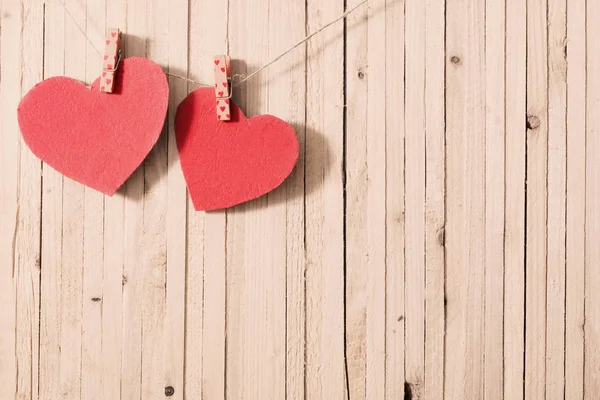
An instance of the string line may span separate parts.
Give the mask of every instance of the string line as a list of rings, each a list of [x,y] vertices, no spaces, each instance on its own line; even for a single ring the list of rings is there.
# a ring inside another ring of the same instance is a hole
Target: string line
[[[308,41],[321,32],[337,22],[345,18],[367,2],[369,0],[364,0],[346,11],[338,17],[324,25],[314,32],[308,35],[274,58],[266,64],[248,75],[236,74],[232,76],[233,86],[241,85],[257,75],[287,55],[295,49]],[[91,40],[86,33],[77,22],[62,0],[57,0],[62,7],[75,24],[76,26],[99,56],[103,56]],[[208,85],[176,74],[168,73],[164,73],[168,76],[179,79],[202,86],[211,87],[214,85]],[[229,39],[229,9],[230,1],[228,1],[227,10],[227,16],[226,49],[228,55],[230,46]]]
[[[230,54],[230,42],[229,37],[230,17],[230,4],[231,0],[227,0],[227,6],[226,25],[226,55],[229,56]]]
[[[102,57],[102,55],[100,51],[99,51],[91,40],[87,35],[83,28],[79,25],[77,21],[67,8],[65,3],[61,0],[58,0],[59,3],[70,18],[78,29],[81,32],[88,42],[98,55],[100,57]]]

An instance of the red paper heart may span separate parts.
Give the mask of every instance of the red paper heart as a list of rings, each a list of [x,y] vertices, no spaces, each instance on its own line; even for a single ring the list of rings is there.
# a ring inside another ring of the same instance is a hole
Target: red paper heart
[[[35,155],[64,175],[108,195],[113,195],[142,162],[157,141],[164,123],[168,102],[169,89],[166,78],[160,66],[146,59],[133,57],[121,61],[115,77],[114,93],[110,94],[99,92],[99,78],[88,88],[77,81],[66,77],[53,77],[38,84],[22,99],[18,109],[18,120],[24,140]]]
[[[259,197],[278,187],[291,173],[299,155],[299,146],[295,131],[287,122],[270,115],[257,116],[247,119],[232,100],[231,105],[231,122],[220,122],[217,118],[214,90],[208,88],[199,88],[190,94],[178,107],[175,122],[176,136],[181,165],[194,206],[196,210],[212,210],[230,207]]]

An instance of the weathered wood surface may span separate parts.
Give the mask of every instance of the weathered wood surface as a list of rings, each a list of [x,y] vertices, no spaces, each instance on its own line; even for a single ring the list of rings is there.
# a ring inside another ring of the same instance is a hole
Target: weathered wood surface
[[[0,398],[5,399],[388,399],[596,399],[600,390],[600,160],[600,67],[600,32],[587,22],[600,19],[600,3],[588,0],[371,0],[238,88],[233,96],[249,116],[268,112],[288,121],[296,128],[301,150],[298,165],[288,180],[270,195],[229,210],[209,213],[194,212],[179,166],[173,123],[176,106],[196,85],[170,76],[170,108],[161,138],[143,164],[112,199],[77,184],[36,159],[20,137],[15,111],[22,96],[41,79],[63,74],[90,83],[99,72],[98,54],[106,26],[124,30],[124,54],[150,57],[168,72],[211,84],[211,56],[230,50],[236,73],[247,75],[361,0],[226,0],[65,0],[0,0]]]

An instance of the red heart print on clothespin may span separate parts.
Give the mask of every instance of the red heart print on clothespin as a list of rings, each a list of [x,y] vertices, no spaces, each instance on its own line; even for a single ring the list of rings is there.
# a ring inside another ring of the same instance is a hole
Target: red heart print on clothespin
[[[217,100],[217,120],[224,121],[230,121],[231,117],[231,113],[229,105],[229,100],[232,96],[231,85],[231,60],[229,56],[223,55],[214,56],[215,89],[215,92]]]
[[[102,63],[102,69],[103,69],[100,87],[100,91],[106,93],[112,93],[114,88],[114,76],[118,67],[121,55],[121,33],[119,29],[112,28],[107,30],[105,45],[105,50]]]

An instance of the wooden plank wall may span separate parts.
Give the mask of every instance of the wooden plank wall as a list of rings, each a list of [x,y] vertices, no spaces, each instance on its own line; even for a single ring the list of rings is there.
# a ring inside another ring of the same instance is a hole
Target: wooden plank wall
[[[32,155],[19,134],[15,111],[22,96],[43,78],[64,75],[89,83],[98,75],[98,53],[107,26],[123,29],[126,55],[151,58],[167,72],[211,84],[211,56],[230,51],[235,73],[249,74],[362,0],[227,0],[0,0],[0,391],[2,399],[391,399],[597,399],[600,392],[600,207],[600,87],[600,32],[587,22],[600,19],[600,2],[589,0],[370,0],[235,90],[234,99],[248,115],[271,113],[292,123],[300,141],[300,159],[290,178],[279,189],[253,202],[220,212],[194,212],[180,171],[173,123],[176,106],[199,85],[170,76],[170,108],[160,140],[143,164],[114,197],[106,197],[59,174]]]

